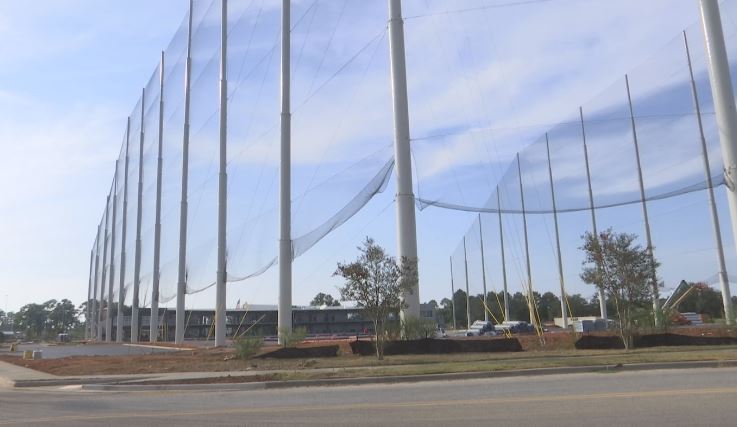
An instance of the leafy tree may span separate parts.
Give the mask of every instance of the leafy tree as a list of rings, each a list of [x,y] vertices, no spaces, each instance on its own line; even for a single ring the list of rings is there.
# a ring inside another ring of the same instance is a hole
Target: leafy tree
[[[540,296],[537,303],[538,305],[539,314],[541,321],[552,321],[556,317],[561,317],[561,310],[560,299],[556,295],[551,292],[546,292]]]
[[[34,303],[23,306],[15,315],[14,322],[17,330],[25,333],[26,337],[30,339],[41,338],[45,336],[48,317],[47,301],[45,304],[36,304]]]
[[[633,234],[623,233],[615,233],[610,228],[598,235],[587,232],[583,237],[584,243],[581,248],[585,253],[584,267],[581,277],[584,282],[596,286],[602,286],[608,298],[614,301],[616,311],[618,319],[618,328],[626,349],[629,349],[632,345],[636,325],[634,320],[638,308],[646,307],[653,295],[653,273],[660,264],[650,254],[648,250],[635,243],[637,236]]]
[[[405,305],[401,296],[406,293],[412,293],[417,280],[416,263],[403,257],[400,264],[395,258],[388,255],[385,250],[375,243],[373,239],[367,237],[362,246],[358,248],[361,254],[356,261],[347,264],[339,263],[334,275],[343,277],[346,281],[345,285],[340,289],[342,301],[355,301],[373,323],[376,334],[376,349],[378,359],[383,359],[383,354],[387,319],[391,313],[398,313]]]
[[[722,318],[724,313],[723,310],[723,304],[721,296],[721,292],[717,291],[705,284],[700,284],[688,283],[691,285],[695,285],[695,289],[676,307],[679,312],[693,312],[701,314],[705,314],[714,318]]]
[[[48,323],[49,332],[54,335],[59,333],[68,332],[76,328],[79,324],[78,311],[73,303],[67,299],[63,299],[62,301],[49,306]]]
[[[310,303],[310,305],[314,307],[327,306],[340,306],[340,300],[334,299],[332,295],[321,292],[314,297]]]

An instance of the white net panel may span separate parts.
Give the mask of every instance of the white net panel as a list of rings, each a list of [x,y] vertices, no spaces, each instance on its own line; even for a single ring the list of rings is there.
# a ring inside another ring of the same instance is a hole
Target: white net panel
[[[703,125],[713,185],[724,185],[722,163],[704,52],[703,39],[698,24],[693,24],[685,32],[688,37],[701,114],[696,114],[683,34],[679,34],[650,57],[558,124],[547,128],[534,127],[535,136],[515,131],[513,137],[521,140],[514,144],[507,140],[504,131],[476,130],[414,141],[413,147],[418,173],[418,208],[438,207],[479,213],[484,237],[487,283],[500,284],[502,270],[497,212],[503,212],[505,263],[511,292],[523,290],[527,277],[522,198],[526,215],[533,290],[540,292],[551,291],[559,297],[558,263],[550,177],[552,173],[558,217],[564,280],[568,295],[582,292],[587,299],[595,290],[584,285],[578,276],[583,258],[581,236],[593,227],[587,175],[587,159],[598,231],[610,227],[616,231],[638,234],[642,246],[647,245],[638,170],[635,140],[637,145],[655,255],[663,265],[659,273],[667,291],[682,279],[693,281],[704,280],[702,271],[717,271],[714,240],[706,194],[707,172],[704,167],[698,119]],[[442,151],[449,144],[467,150],[476,150],[479,167],[467,167],[461,162],[450,162],[447,170],[435,176],[424,172],[433,168],[433,151]],[[471,271],[481,272],[481,259],[471,255],[473,246],[478,250],[479,224],[476,220],[466,232],[470,288],[479,289],[482,277],[473,277]],[[519,146],[520,142],[527,147],[516,153],[498,180],[492,178],[499,165],[483,159],[511,157],[498,151],[499,146]],[[737,33],[733,27],[725,26],[730,58],[737,58]],[[723,4],[723,19],[732,20],[737,8],[730,4]],[[720,216],[727,218],[722,190],[717,188]],[[453,255],[454,275],[459,255],[457,248]],[[723,221],[724,240],[729,238]],[[714,266],[704,270],[705,261]]]

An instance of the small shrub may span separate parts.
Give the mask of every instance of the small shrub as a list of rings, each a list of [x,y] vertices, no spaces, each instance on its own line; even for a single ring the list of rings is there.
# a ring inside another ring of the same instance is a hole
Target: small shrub
[[[238,339],[235,344],[237,358],[246,360],[251,358],[258,354],[262,347],[264,342],[263,338],[261,337],[252,336]]]
[[[279,335],[282,340],[282,345],[284,348],[297,347],[295,346],[305,340],[307,334],[307,330],[303,327],[298,327],[300,328],[295,328],[290,331],[282,327],[279,331]]]
[[[430,319],[413,316],[408,316],[402,320],[401,325],[402,338],[406,340],[412,340],[434,338],[436,333],[437,327],[434,321]]]

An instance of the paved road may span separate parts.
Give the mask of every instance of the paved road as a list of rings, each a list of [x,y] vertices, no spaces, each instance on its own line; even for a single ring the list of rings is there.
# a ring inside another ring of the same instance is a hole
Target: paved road
[[[408,426],[448,425],[463,426],[608,426],[735,426],[737,395],[737,368],[706,369],[586,374],[388,385],[234,392],[86,392],[71,390],[20,390],[0,389],[0,425],[107,426],[158,425],[197,426],[263,425]]]

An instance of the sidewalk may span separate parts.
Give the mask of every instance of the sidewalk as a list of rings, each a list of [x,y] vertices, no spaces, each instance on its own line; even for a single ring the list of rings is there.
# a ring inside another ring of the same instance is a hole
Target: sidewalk
[[[359,370],[366,371],[367,367],[357,368],[330,368],[287,370],[263,370],[208,372],[188,372],[174,373],[62,377],[39,372],[0,361],[0,385],[7,387],[37,387],[81,385],[84,390],[146,391],[159,390],[260,390],[278,388],[373,384],[456,380],[583,373],[675,369],[737,367],[737,359],[717,361],[665,362],[647,363],[637,363],[621,365],[600,365],[522,369],[413,375],[391,375],[354,377],[280,381],[259,381],[228,383],[217,383],[217,379],[228,376],[256,378],[278,373],[348,373]],[[213,383],[188,384],[187,381],[212,379]],[[151,384],[151,382],[173,382],[170,384]],[[386,367],[373,367],[368,369],[386,369]]]

